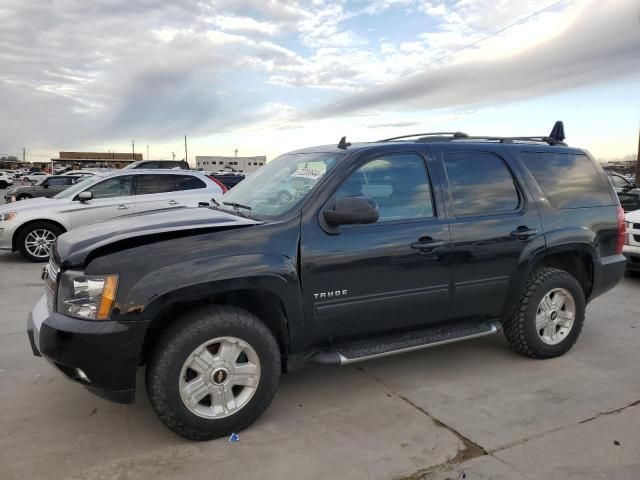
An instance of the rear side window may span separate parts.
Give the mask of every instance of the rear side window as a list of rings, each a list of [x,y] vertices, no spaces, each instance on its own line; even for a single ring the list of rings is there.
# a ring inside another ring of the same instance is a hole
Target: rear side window
[[[491,153],[467,151],[469,152],[452,152],[445,155],[444,162],[456,216],[496,214],[510,212],[518,209],[520,202],[520,197],[513,177],[503,159]]]
[[[175,183],[175,190],[181,191],[186,190],[192,190],[197,189],[206,188],[206,184],[200,179],[193,176],[183,175],[174,175]]]
[[[583,154],[540,152],[522,152],[520,155],[526,166],[531,172],[553,206],[559,209],[589,207],[610,205],[614,203],[606,181],[587,156]]]
[[[175,183],[173,175],[160,175],[141,175],[137,176],[136,195],[154,194],[175,191]]]
[[[68,185],[71,183],[69,179],[62,177],[58,177],[54,178],[50,178],[47,180],[47,184],[51,186],[59,186]]]

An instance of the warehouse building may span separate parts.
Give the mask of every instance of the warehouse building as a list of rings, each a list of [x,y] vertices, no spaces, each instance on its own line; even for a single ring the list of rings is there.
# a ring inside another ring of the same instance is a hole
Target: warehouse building
[[[135,161],[142,160],[144,156],[140,153],[97,152],[67,152],[61,151],[58,158],[52,158],[53,170],[70,168],[74,169],[97,168],[104,168],[119,169]]]
[[[239,157],[235,156],[196,156],[196,168],[200,170],[211,171],[215,171],[229,169],[246,173],[250,173],[256,171],[266,163],[266,156]]]

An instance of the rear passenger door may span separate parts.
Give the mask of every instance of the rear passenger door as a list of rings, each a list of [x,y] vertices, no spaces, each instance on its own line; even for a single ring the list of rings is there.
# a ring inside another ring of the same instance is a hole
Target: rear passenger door
[[[464,146],[456,147],[456,151],[444,151],[439,155],[446,189],[445,199],[451,230],[451,248],[449,257],[452,269],[453,283],[452,303],[449,318],[456,319],[475,316],[493,317],[502,314],[510,282],[516,272],[525,249],[544,248],[544,240],[539,213],[522,177],[510,166],[502,155],[500,149],[482,151]]]
[[[136,213],[169,208],[174,208],[181,205],[175,197],[175,180],[173,175],[169,174],[152,174],[144,175],[135,175],[135,206],[134,208]]]

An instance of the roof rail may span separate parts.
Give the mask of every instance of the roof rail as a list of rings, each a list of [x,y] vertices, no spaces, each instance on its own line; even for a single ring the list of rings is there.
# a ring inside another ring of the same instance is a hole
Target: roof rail
[[[453,138],[467,138],[469,137],[466,133],[462,132],[431,132],[427,133],[420,133],[407,135],[397,136],[377,141],[380,142],[386,142],[401,139],[415,137],[421,137],[436,136],[443,137],[450,136]]]
[[[464,140],[476,140],[493,141],[501,143],[528,142],[532,142],[545,143],[549,145],[567,146],[564,142],[565,136],[563,121],[556,121],[552,130],[549,136],[516,136],[512,137],[492,136],[471,136],[463,132],[437,132],[413,134],[393,137],[377,141],[380,142],[385,142],[402,139],[416,137],[420,137],[415,141],[422,142],[447,141]]]

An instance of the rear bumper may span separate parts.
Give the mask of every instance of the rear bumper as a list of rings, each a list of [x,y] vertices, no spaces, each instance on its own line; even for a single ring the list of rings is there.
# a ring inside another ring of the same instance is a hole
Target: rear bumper
[[[622,255],[613,255],[611,256],[603,257],[600,262],[598,268],[595,269],[592,293],[589,299],[589,301],[605,293],[613,288],[621,281],[624,276],[626,258]]]
[[[35,305],[27,321],[27,332],[34,355],[42,356],[72,381],[79,383],[93,393],[109,400],[121,403],[133,403],[135,396],[135,379],[145,333],[148,325],[146,321],[126,322],[80,320],[55,313],[49,314],[44,295]]]

